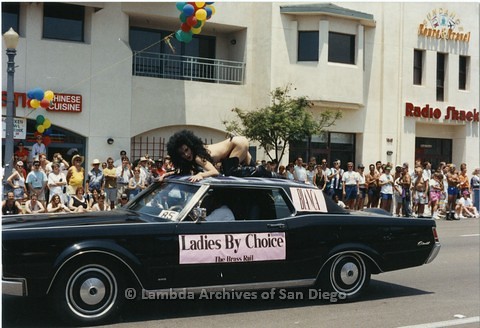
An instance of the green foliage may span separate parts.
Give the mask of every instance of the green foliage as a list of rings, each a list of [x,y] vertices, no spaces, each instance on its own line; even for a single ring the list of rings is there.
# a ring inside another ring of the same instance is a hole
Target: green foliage
[[[278,87],[270,93],[272,100],[269,106],[252,111],[248,111],[237,108],[232,109],[238,119],[223,122],[228,132],[245,136],[251,140],[257,141],[267,152],[274,151],[276,160],[281,161],[285,150],[291,142],[303,140],[310,136],[320,134],[327,128],[333,125],[337,119],[341,118],[341,112],[327,110],[320,113],[316,120],[310,110],[313,104],[305,97],[292,98],[289,94],[291,88],[290,84],[282,88]],[[269,154],[270,159],[275,159]]]

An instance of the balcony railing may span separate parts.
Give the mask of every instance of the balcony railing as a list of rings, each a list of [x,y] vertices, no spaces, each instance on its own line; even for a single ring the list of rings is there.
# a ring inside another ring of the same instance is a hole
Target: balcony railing
[[[160,78],[209,82],[213,83],[236,84],[244,84],[245,63],[241,62],[215,59],[186,56],[146,52],[134,52],[133,63],[133,75],[138,76],[144,76]]]

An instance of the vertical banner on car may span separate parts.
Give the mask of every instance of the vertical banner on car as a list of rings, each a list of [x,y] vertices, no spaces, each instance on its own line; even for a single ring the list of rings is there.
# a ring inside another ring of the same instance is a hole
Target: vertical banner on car
[[[216,263],[249,262],[256,261],[286,260],[286,238],[284,232],[276,232],[274,233],[225,234],[207,234],[185,235],[179,235],[179,248],[180,252],[179,259],[179,264]]]
[[[293,203],[297,211],[318,212],[328,213],[324,197],[323,191],[319,189],[307,188],[302,188],[290,187]]]

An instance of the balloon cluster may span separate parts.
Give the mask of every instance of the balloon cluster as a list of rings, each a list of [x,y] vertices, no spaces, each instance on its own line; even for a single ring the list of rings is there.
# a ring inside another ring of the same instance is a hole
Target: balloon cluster
[[[27,96],[28,100],[27,105],[32,108],[36,109],[39,107],[45,108],[45,109],[51,106],[54,98],[54,93],[50,90],[48,90],[44,92],[41,88],[35,88],[27,92]]]
[[[40,88],[35,88],[27,92],[27,99],[28,97],[27,105],[34,109],[41,107],[45,109],[51,106],[53,102],[54,97],[54,93],[50,90],[44,91]],[[47,118],[42,115],[38,115],[36,118],[36,131],[34,134],[35,136],[40,135],[44,135],[43,142],[47,147],[51,142],[50,136],[51,132],[51,121]]]
[[[215,13],[215,8],[212,4],[215,2],[177,2],[176,5],[177,8],[181,13],[179,17],[181,22],[180,28],[175,34],[176,39],[181,42],[188,43],[191,41],[194,34],[199,34],[206,21],[210,19]]]

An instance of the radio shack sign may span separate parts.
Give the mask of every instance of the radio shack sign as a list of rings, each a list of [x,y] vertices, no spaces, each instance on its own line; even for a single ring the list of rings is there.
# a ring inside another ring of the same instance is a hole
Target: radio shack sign
[[[70,94],[56,93],[51,106],[46,109],[47,111],[52,112],[77,113],[82,112],[82,96],[77,94]],[[27,103],[27,97],[26,93],[14,92],[14,101],[15,107],[27,108],[31,108]],[[6,107],[7,95],[6,91],[2,91],[2,107]]]
[[[464,122],[479,122],[479,116],[480,112],[475,109],[470,111],[458,109],[454,106],[448,106],[446,109],[446,114],[442,113],[441,109],[430,107],[429,103],[424,106],[415,106],[414,104],[406,102],[405,111],[406,109],[405,116],[408,117],[412,117],[433,119],[440,120],[443,114],[443,120],[457,121]]]

